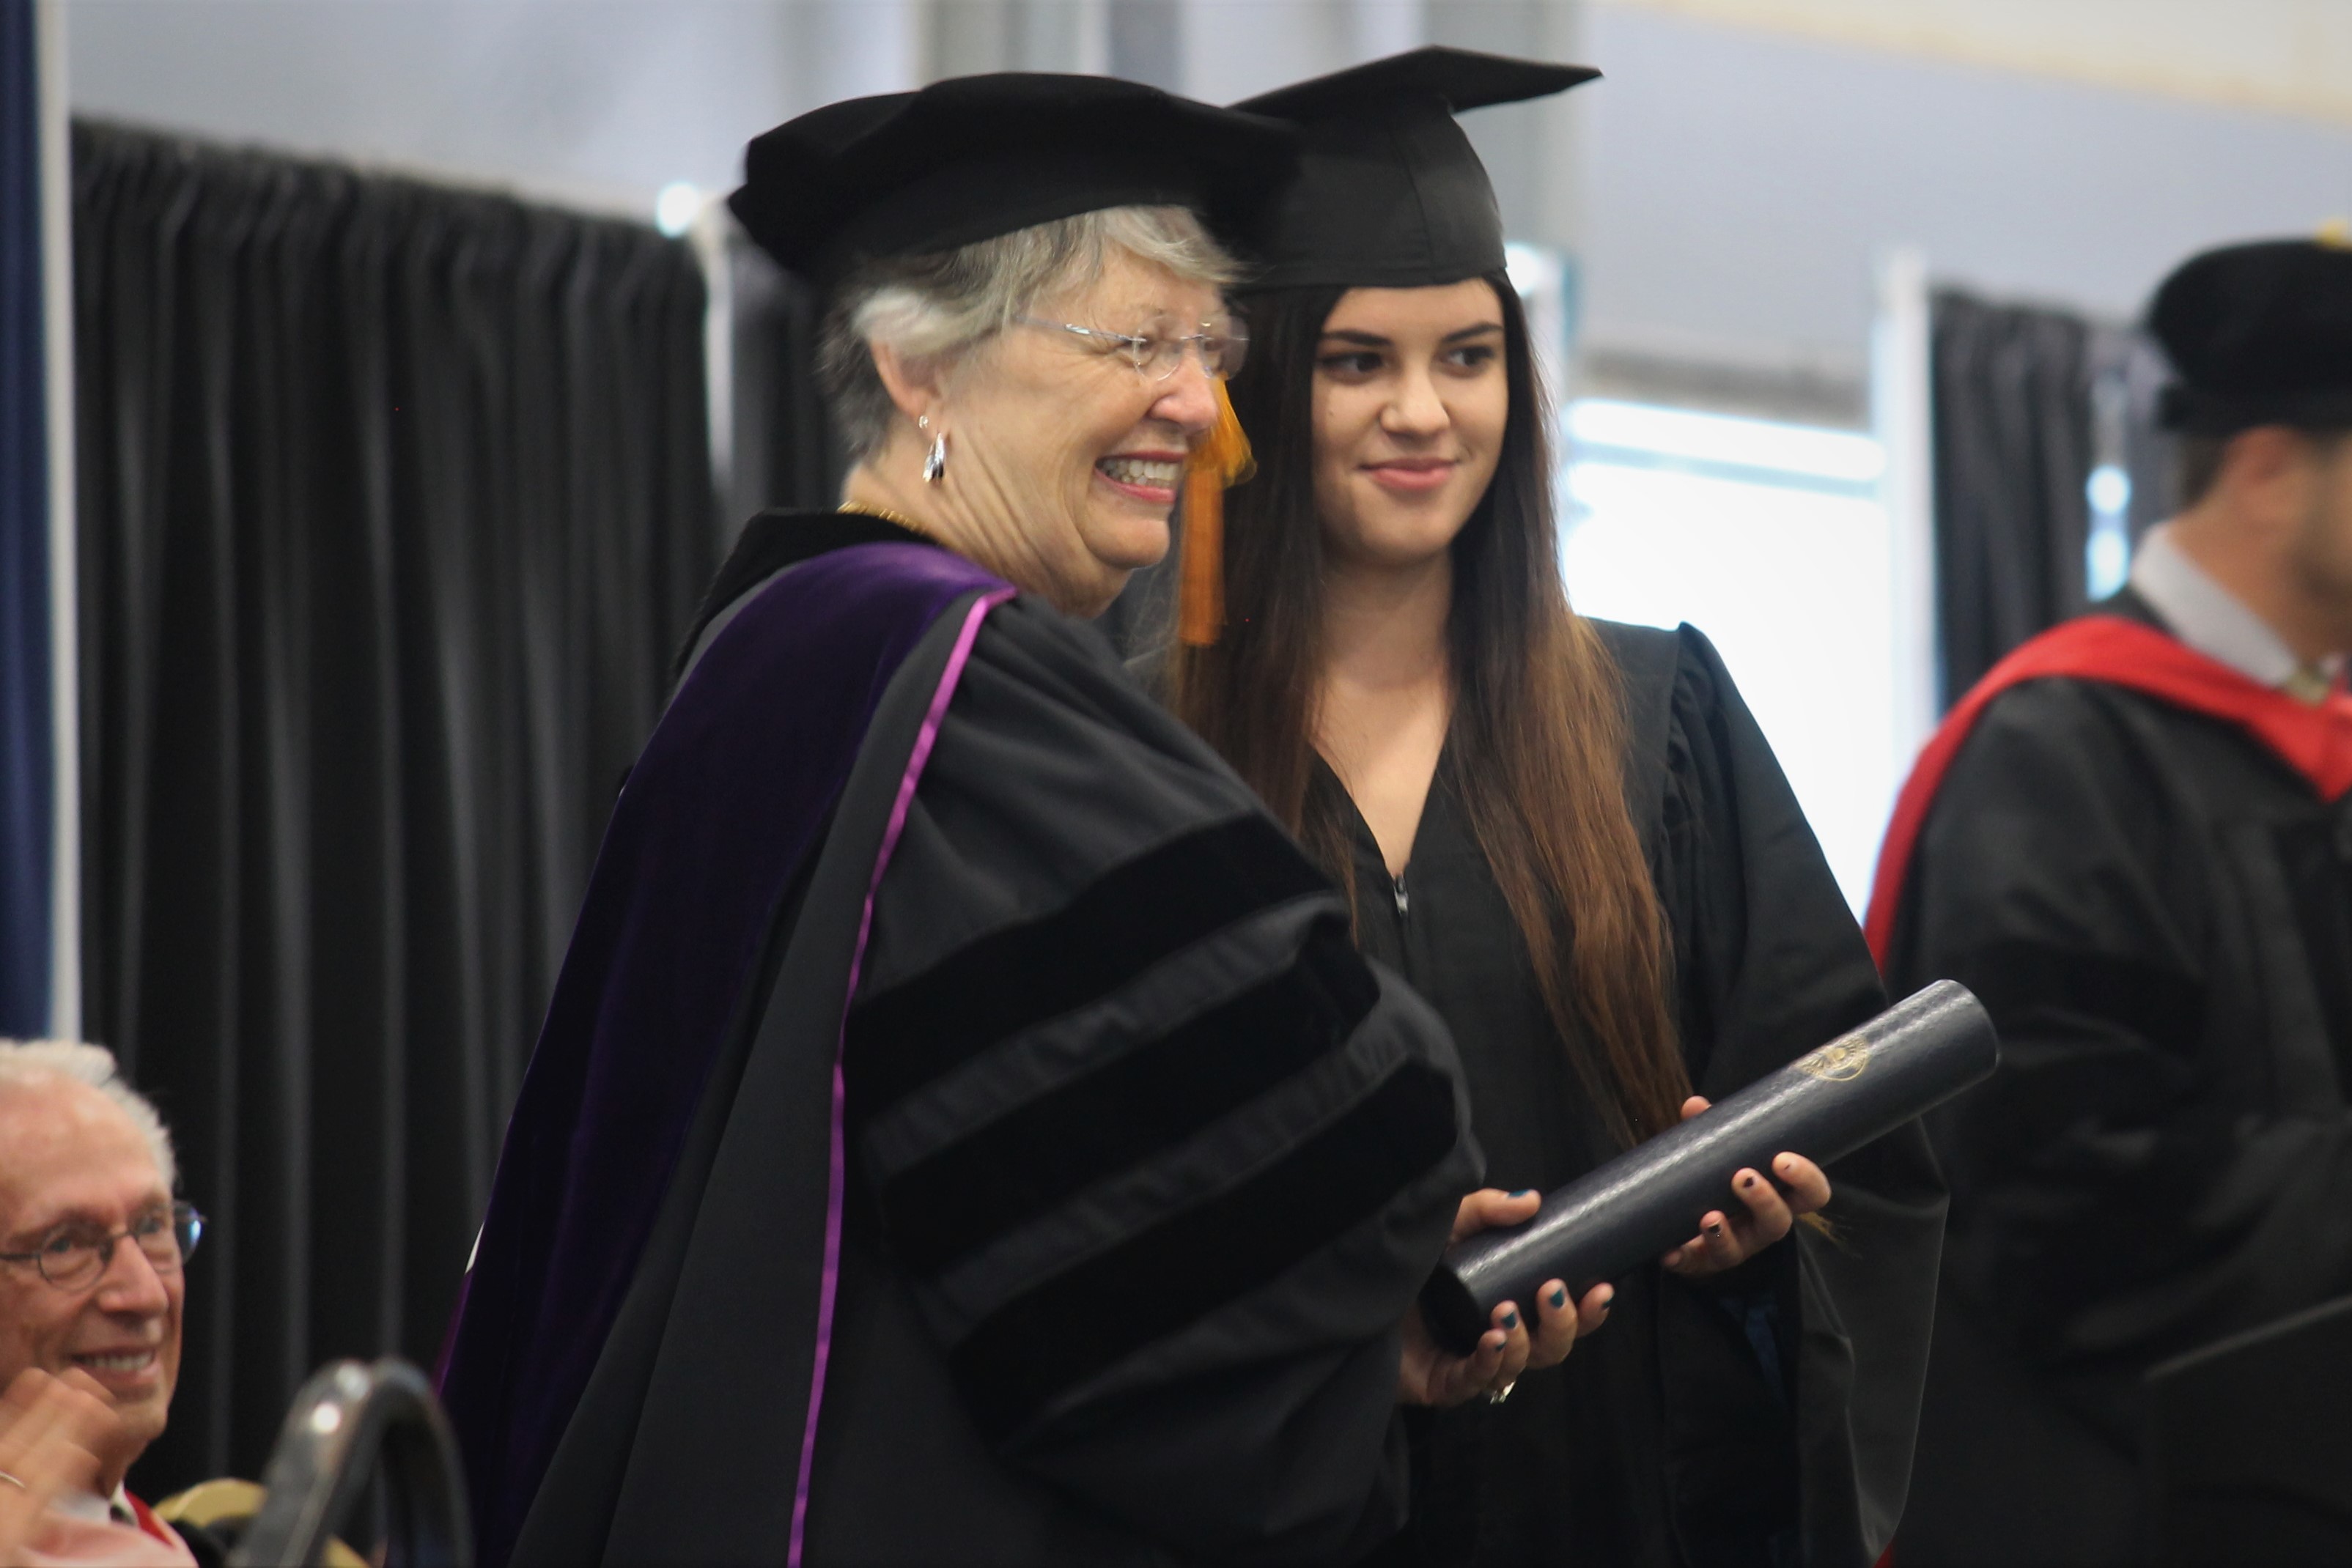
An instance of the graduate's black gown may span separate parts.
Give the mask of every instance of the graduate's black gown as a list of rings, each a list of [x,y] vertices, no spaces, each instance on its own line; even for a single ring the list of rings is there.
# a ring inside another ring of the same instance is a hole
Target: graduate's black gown
[[[1652,1265],[1622,1281],[1607,1324],[1557,1369],[1523,1377],[1507,1402],[1416,1416],[1414,1521],[1383,1561],[1428,1563],[1863,1565],[1874,1561],[1900,1509],[1927,1341],[1943,1194],[1916,1124],[1832,1168],[1833,1242],[1802,1228],[1729,1277],[1695,1285]],[[1726,1095],[1869,1017],[1884,1004],[1879,981],[1854,921],[1767,743],[1704,636],[1597,623],[1626,678],[1630,729],[1628,798],[1673,934],[1676,1015],[1692,1082],[1711,1097]],[[1440,763],[1402,883],[1391,882],[1375,841],[1327,768],[1318,778],[1355,827],[1356,914],[1365,951],[1401,971],[1449,1023],[1464,1063],[1489,1186],[1551,1190],[1616,1154],[1542,1001],[1528,947],[1466,820],[1451,752]]]
[[[1888,977],[1898,987],[1949,976],[1977,990],[2001,1028],[2003,1068],[1930,1124],[1953,1191],[1944,1290],[1915,1498],[1897,1555],[1906,1568],[1947,1564],[2119,1563],[2138,1561],[2140,1377],[2153,1363],[2350,1291],[2352,1278],[2352,796],[2327,806],[2305,779],[2233,727],[2104,683],[2043,678],[1997,697],[1958,753],[1927,816],[1894,931]],[[2148,605],[2129,591],[2101,609],[2163,628]]]

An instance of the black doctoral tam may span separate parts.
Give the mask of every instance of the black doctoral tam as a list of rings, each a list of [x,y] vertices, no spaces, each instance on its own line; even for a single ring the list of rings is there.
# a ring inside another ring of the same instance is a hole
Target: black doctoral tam
[[[745,181],[729,204],[751,236],[785,267],[829,286],[862,260],[941,252],[1050,221],[1121,205],[1171,205],[1192,209],[1228,243],[1245,241],[1267,194],[1293,166],[1295,131],[1276,121],[1197,102],[1138,83],[1090,76],[1007,72],[946,79],[920,89],[838,101],[795,118],[753,140],[747,148]]]
[[[2253,242],[2207,251],[2180,265],[2160,286],[2150,306],[2147,324],[2170,358],[2179,380],[2166,390],[2161,413],[2168,427],[2221,436],[2260,424],[2281,423],[2316,428],[2352,427],[2352,241],[2326,237]]]

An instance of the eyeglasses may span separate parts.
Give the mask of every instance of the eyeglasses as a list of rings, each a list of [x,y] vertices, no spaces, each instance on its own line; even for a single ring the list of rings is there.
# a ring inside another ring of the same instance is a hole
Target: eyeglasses
[[[1025,315],[1016,319],[1023,324],[1068,333],[1102,346],[1108,351],[1120,351],[1148,380],[1160,381],[1173,377],[1181,363],[1188,345],[1196,354],[1206,376],[1229,378],[1238,373],[1245,357],[1249,339],[1237,326],[1212,331],[1214,323],[1202,322],[1202,331],[1178,335],[1157,322],[1134,334],[1120,333]]]
[[[0,1262],[32,1264],[52,1287],[75,1291],[91,1286],[107,1271],[121,1240],[130,1237],[159,1275],[176,1274],[201,1240],[205,1219],[192,1205],[183,1202],[144,1213],[121,1230],[109,1230],[83,1224],[63,1224],[47,1234],[34,1251],[0,1253]]]

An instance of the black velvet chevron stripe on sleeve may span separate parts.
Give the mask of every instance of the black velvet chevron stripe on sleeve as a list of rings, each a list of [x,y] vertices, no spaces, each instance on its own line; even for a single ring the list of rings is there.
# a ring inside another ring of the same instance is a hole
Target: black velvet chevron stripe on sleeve
[[[1266,1283],[1381,1209],[1451,1153],[1457,1140],[1453,1085],[1444,1073],[1423,1062],[1402,1062],[1361,1099],[1280,1158],[1215,1197],[1150,1227],[1016,1298],[984,1321],[950,1351],[950,1366],[982,1427],[1001,1438],[1019,1429],[1054,1397],[1150,1343]]]
[[[898,1257],[919,1272],[934,1272],[1067,1199],[1086,1186],[1164,1150],[1246,1103],[1340,1046],[1378,1000],[1377,984],[1350,944],[1343,920],[1336,915],[1313,925],[1294,962],[1278,974],[986,1125],[885,1180],[880,1205]]]
[[[847,1019],[845,1047],[851,1117],[862,1122],[1011,1034],[1109,993],[1158,962],[1253,913],[1330,887],[1271,820],[1253,813],[1189,832],[1115,868],[1059,910],[990,935],[960,949],[919,976],[854,1008]]]

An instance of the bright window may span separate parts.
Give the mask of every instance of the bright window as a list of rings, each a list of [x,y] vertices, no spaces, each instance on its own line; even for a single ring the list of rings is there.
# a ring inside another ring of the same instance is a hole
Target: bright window
[[[1712,639],[1779,758],[1850,903],[1860,912],[1895,787],[1888,528],[1875,486],[1883,462],[1878,443],[1856,433],[1590,398],[1568,407],[1562,561],[1571,601],[1586,615],[1664,627],[1687,622]]]

